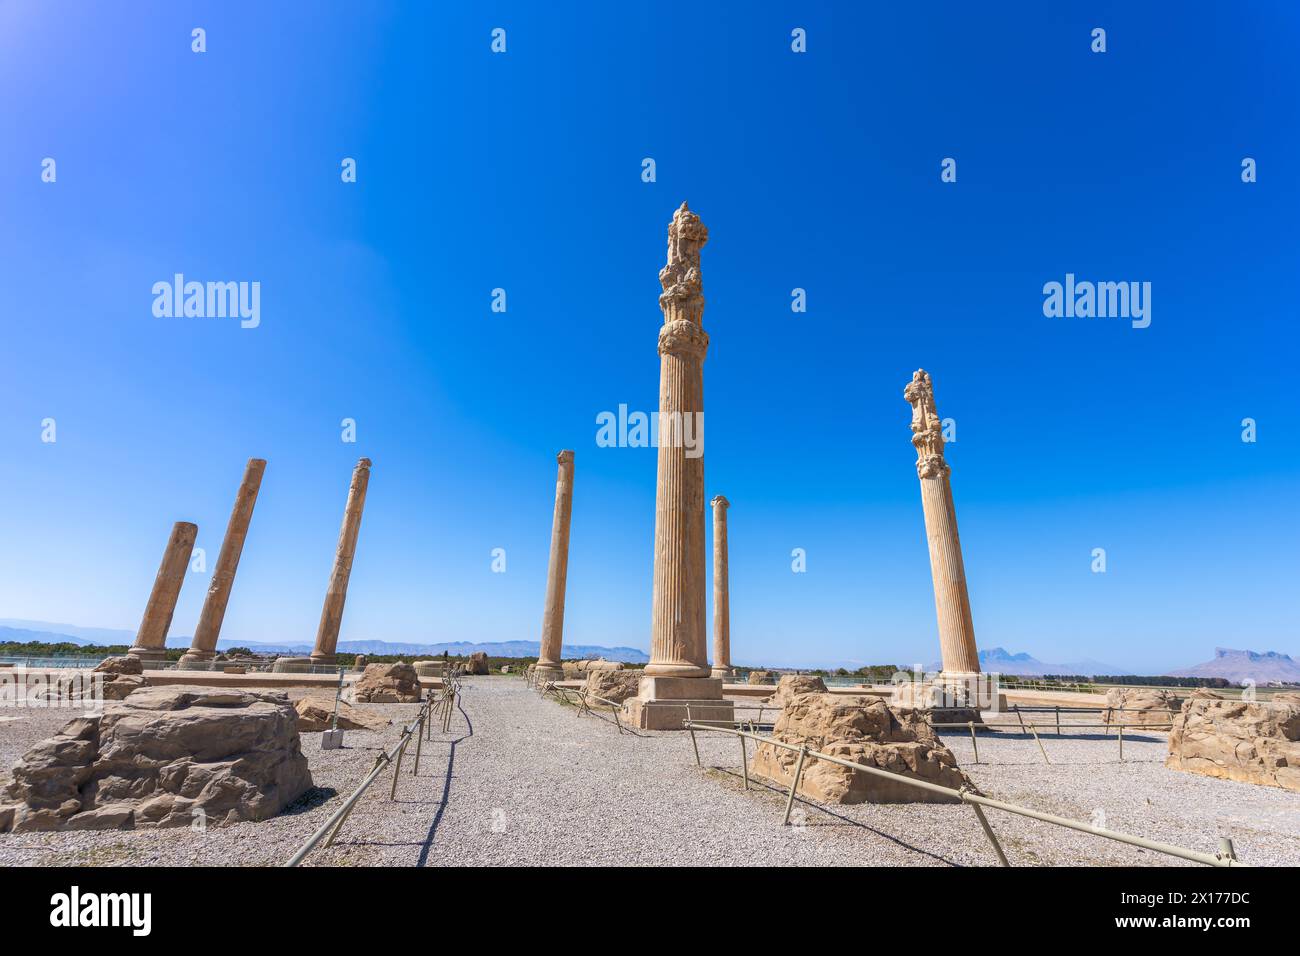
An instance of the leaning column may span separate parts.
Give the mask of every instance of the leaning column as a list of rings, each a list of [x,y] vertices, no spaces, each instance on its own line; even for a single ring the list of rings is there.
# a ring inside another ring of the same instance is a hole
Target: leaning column
[[[360,458],[353,472],[329,584],[323,607],[314,649],[311,655],[312,664],[331,665],[335,662],[336,650],[349,580],[367,491],[371,462],[369,458]]]
[[[210,584],[193,638],[191,647],[181,659],[181,663],[207,661],[212,660],[215,655],[221,628],[266,465],[264,459],[250,458],[238,491]]]
[[[187,522],[176,522],[173,527],[134,644],[128,651],[130,655],[146,661],[165,660],[165,643],[196,538],[197,525]]]
[[[572,503],[574,468],[574,451],[564,450],[557,455],[558,467],[547,585],[542,626],[540,653],[536,669],[539,676],[547,680],[560,680],[564,674],[561,663],[563,625]]]
[[[941,683],[950,688],[975,683],[980,669],[966,580],[949,477],[950,468],[945,460],[941,421],[937,414],[931,377],[923,370],[917,370],[904,390],[904,397],[912,406],[912,442],[918,454],[917,464],[932,573],[942,661]]]
[[[712,677],[727,680],[732,677],[729,641],[729,604],[727,514],[729,501],[721,495],[712,498],[713,520],[713,655]]]

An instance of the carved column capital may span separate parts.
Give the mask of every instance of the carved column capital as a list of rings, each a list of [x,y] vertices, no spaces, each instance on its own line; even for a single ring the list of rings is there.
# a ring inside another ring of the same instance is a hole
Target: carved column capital
[[[659,333],[658,350],[660,355],[673,355],[696,358],[703,360],[709,344],[709,336],[698,324],[684,319],[664,323]]]
[[[690,211],[685,201],[674,214],[669,227],[667,265],[658,273],[663,291],[658,299],[666,324],[681,320],[701,325],[704,305],[700,267],[700,249],[708,240],[708,231],[697,214]]]
[[[904,390],[904,398],[914,409],[911,423],[912,441],[918,456],[916,465],[919,478],[935,478],[947,475],[950,471],[944,456],[944,441],[942,435],[942,423],[937,413],[931,376],[923,370],[917,370]]]

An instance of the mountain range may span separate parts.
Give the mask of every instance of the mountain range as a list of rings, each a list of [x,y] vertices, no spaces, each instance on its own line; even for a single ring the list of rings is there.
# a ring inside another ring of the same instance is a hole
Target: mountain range
[[[1092,660],[1085,660],[1062,663],[1046,663],[1035,658],[1026,652],[1011,653],[1000,646],[979,651],[981,671],[1017,676],[1041,676],[1047,674],[1091,676],[1098,675],[1113,675],[1126,673],[1127,669]],[[930,670],[940,670],[942,665],[936,662],[928,666]]]
[[[1259,686],[1274,683],[1300,684],[1300,665],[1288,655],[1273,651],[1261,652],[1216,647],[1214,658],[1210,661],[1169,672],[1169,676],[1222,677],[1234,683],[1252,680]]]
[[[1214,660],[1166,672],[1168,676],[1222,677],[1236,684],[1249,679],[1260,685],[1275,683],[1300,684],[1300,664],[1284,653],[1216,648]],[[343,653],[414,656],[462,655],[481,651],[493,657],[536,657],[540,651],[539,641],[473,642],[390,642],[378,640],[340,641],[337,649]],[[0,642],[27,642],[114,645],[131,645],[134,640],[134,632],[122,629],[86,627],[31,620],[0,618]],[[1012,653],[999,646],[978,652],[982,671],[1019,676],[1040,676],[1046,674],[1097,676],[1134,673],[1128,668],[1093,660],[1058,663],[1046,663],[1025,652]],[[567,659],[598,657],[635,664],[648,662],[649,656],[639,649],[621,646],[564,645],[562,655]],[[314,648],[311,643],[270,643],[222,639],[218,643],[218,650],[242,645],[260,653],[306,655]],[[191,637],[176,635],[168,637],[168,647],[190,647]],[[940,663],[929,664],[929,670],[940,670]]]
[[[482,651],[493,657],[537,657],[541,651],[539,641],[474,642],[389,642],[377,640],[339,641],[337,650],[344,653],[379,655],[435,656],[445,653],[462,656]],[[83,627],[19,619],[0,619],[0,642],[27,642],[114,645],[131,645],[136,635],[128,630]],[[650,659],[646,653],[635,648],[588,645],[563,645],[562,656],[568,659],[598,657],[630,663],[646,663]],[[218,650],[239,646],[263,653],[306,655],[314,649],[312,643],[269,643],[223,639],[218,640]],[[166,645],[175,648],[188,648],[192,640],[190,636],[170,635]]]

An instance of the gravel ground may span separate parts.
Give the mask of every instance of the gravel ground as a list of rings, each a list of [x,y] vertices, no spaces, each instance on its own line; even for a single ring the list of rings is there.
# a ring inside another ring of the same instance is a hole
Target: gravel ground
[[[741,788],[739,745],[734,737],[699,735],[705,769],[696,768],[687,734],[619,734],[612,723],[538,697],[517,678],[493,677],[466,680],[452,732],[425,743],[418,778],[404,771],[395,802],[389,802],[387,774],[360,801],[334,847],[315,851],[307,862],[318,865],[994,865],[996,860],[970,807],[933,805],[796,806],[792,827],[780,827],[785,792],[756,780],[748,793]],[[1015,734],[981,735],[979,765],[973,764],[969,735],[946,733],[945,738],[982,791],[993,797],[1193,849],[1214,853],[1220,836],[1232,836],[1241,861],[1256,865],[1300,865],[1300,795],[1177,772],[1164,768],[1165,736],[1126,737],[1122,764],[1114,737],[1042,738],[1053,764],[1046,766],[1032,738]],[[416,707],[364,705],[395,719],[385,733],[347,731],[342,751],[320,751],[318,735],[305,735],[304,748],[319,790],[274,820],[207,830],[0,835],[0,865],[131,863],[147,865],[265,865],[285,861],[368,772],[379,749],[392,743]],[[1013,864],[1179,864],[1172,858],[990,810],[988,816]],[[0,722],[0,766],[8,766],[32,743],[59,728],[71,714],[32,710],[15,721]]]

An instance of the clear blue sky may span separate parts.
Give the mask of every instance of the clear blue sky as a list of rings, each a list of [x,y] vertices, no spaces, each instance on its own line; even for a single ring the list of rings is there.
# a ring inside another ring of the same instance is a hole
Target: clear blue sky
[[[657,403],[658,275],[671,211],[685,198],[706,222],[706,492],[730,498],[733,657],[738,663],[908,663],[938,659],[934,610],[904,385],[918,366],[933,373],[940,415],[959,425],[949,457],[979,643],[1059,661],[1093,658],[1140,670],[1206,660],[1216,645],[1297,652],[1297,363],[1300,11],[1294,4],[799,4],[89,3],[0,1],[0,272],[5,328],[0,364],[0,615],[135,629],[172,521],[192,520],[214,559],[246,457],[270,459],[222,637],[262,641],[313,639],[353,462],[375,460],[342,639],[536,640],[540,628],[557,450],[577,450],[566,641],[649,648],[655,451],[596,447],[596,414]],[[261,326],[247,330],[231,319],[154,318],[152,285],[179,272],[192,279],[261,282]],[[1083,279],[1152,282],[1152,322],[1044,318],[1042,286],[1071,272]],[[172,633],[193,633],[208,576],[189,574]],[[1258,183],[1241,183],[1242,157],[1258,160]],[[357,159],[358,183],[340,182],[342,158]],[[207,53],[191,53],[191,28],[207,29]],[[940,182],[942,158],[958,160],[958,182]],[[790,51],[792,28],[807,29],[807,54]],[[807,289],[808,312],[790,311],[792,288]],[[1242,418],[1258,420],[1258,442],[1241,442]],[[1095,26],[1107,29],[1107,53],[1089,51]],[[491,573],[491,549],[506,549],[507,573]],[[507,30],[507,53],[489,51],[494,27]],[[342,418],[357,420],[357,443],[340,441]],[[1107,550],[1107,573],[1091,573],[1093,548]],[[791,573],[794,547],[807,550],[807,573]],[[57,420],[57,443],[41,442],[42,419]],[[495,287],[507,289],[508,312],[490,311]],[[641,182],[642,158],[656,159],[657,182]],[[43,158],[57,160],[57,182],[41,182]]]

